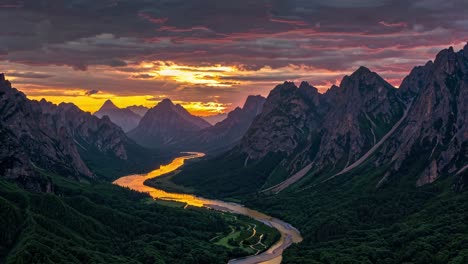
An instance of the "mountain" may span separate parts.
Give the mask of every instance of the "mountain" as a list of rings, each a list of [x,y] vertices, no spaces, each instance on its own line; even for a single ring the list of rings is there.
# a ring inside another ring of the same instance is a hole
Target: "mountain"
[[[225,119],[212,126],[206,128],[189,137],[178,142],[174,146],[181,150],[186,150],[203,151],[209,153],[219,153],[228,150],[240,142],[241,139],[250,126],[257,115],[261,113],[265,99],[263,96],[258,95],[256,96],[248,96],[244,105],[241,109],[238,107],[229,113]]]
[[[239,144],[226,154],[186,169],[190,172],[191,178],[182,173],[173,178],[177,183],[197,188],[209,195],[221,195],[226,196],[257,191],[277,193],[297,183],[308,184],[331,180],[366,165],[378,168],[383,167],[388,168],[381,178],[379,186],[402,171],[412,169],[413,184],[418,186],[430,183],[444,175],[460,175],[466,170],[468,157],[467,151],[466,106],[467,47],[456,53],[451,48],[440,52],[434,61],[420,67],[416,67],[404,81],[399,90],[393,87],[377,74],[364,67],[360,67],[353,74],[344,77],[339,86],[333,86],[325,94],[319,94],[315,88],[304,82],[297,88],[294,83],[287,82],[274,88],[270,93],[264,105],[262,113],[256,118]],[[205,173],[192,173],[201,167],[208,168]],[[216,187],[209,182],[216,182]]]
[[[101,119],[104,116],[108,116],[112,122],[122,128],[123,132],[127,132],[135,128],[138,124],[141,118],[141,116],[135,113],[129,108],[117,108],[111,100],[107,100],[98,111],[93,114]]]
[[[144,106],[140,105],[132,105],[134,106],[129,106],[125,108],[128,109],[135,113],[136,114],[142,117],[145,115],[148,110],[148,108]]]
[[[202,116],[203,119],[212,125],[214,125],[219,122],[225,119],[227,119],[226,118],[228,114],[226,113],[220,113],[222,114],[218,114],[209,116]]]
[[[422,67],[416,68],[404,80],[400,88],[401,93],[411,98],[411,108],[402,127],[392,136],[382,149],[382,155],[378,161],[382,164],[391,164],[389,170],[382,178],[380,184],[384,183],[394,174],[402,170],[417,167],[417,179],[416,184],[419,186],[430,183],[445,175],[453,177],[467,172],[468,164],[468,85],[467,81],[468,73],[468,44],[463,50],[456,52],[451,48],[441,51],[437,56],[434,63],[430,62]]]
[[[127,134],[138,143],[145,146],[156,147],[166,146],[195,133],[203,129],[211,126],[208,122],[199,117],[193,116],[180,105],[174,105],[170,99],[165,99],[149,110],[141,120],[138,126]]]
[[[138,166],[149,166],[144,161],[140,161],[141,155],[154,156],[128,138],[123,131],[106,117],[100,119],[88,113],[82,111],[73,104],[65,103],[55,105],[44,100],[38,101],[28,100],[25,95],[12,87],[3,74],[0,77],[0,113],[2,117],[0,121],[0,140],[2,147],[0,153],[0,176],[15,181],[32,190],[50,190],[49,182],[39,171],[51,172],[76,179],[105,178],[110,179],[133,169],[139,172]],[[102,167],[110,163],[115,164],[111,170],[103,171]]]

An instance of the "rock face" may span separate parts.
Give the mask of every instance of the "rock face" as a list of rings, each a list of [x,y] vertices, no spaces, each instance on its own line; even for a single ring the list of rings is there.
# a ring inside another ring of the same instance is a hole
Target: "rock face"
[[[119,108],[113,104],[112,100],[107,100],[98,111],[93,114],[101,119],[104,116],[108,116],[112,122],[122,128],[123,132],[127,132],[135,128],[138,124],[142,117],[134,112],[130,109],[126,108]]]
[[[195,150],[208,152],[221,152],[227,150],[240,142],[241,139],[252,123],[256,116],[262,112],[263,106],[265,101],[264,97],[259,95],[255,96],[248,96],[244,105],[241,109],[238,107],[229,113],[225,119],[217,123],[213,126],[203,129],[194,135],[180,141],[175,145],[182,150]]]
[[[451,48],[441,51],[437,56],[434,63],[428,62],[425,66],[415,68],[411,73],[402,83],[400,90],[403,95],[412,95],[413,102],[405,122],[384,147],[382,151],[383,155],[380,162],[392,162],[392,173],[418,164],[419,172],[417,183],[418,186],[433,182],[442,175],[461,175],[466,169],[468,162],[468,129],[467,125],[468,117],[468,45],[463,50],[456,52]]]
[[[210,124],[201,118],[192,115],[179,105],[174,105],[171,100],[165,99],[157,105],[149,110],[141,120],[138,126],[133,130],[128,133],[128,135],[141,145],[153,147],[162,147],[167,146],[198,131],[211,126]]]
[[[319,169],[327,167],[333,167],[333,169],[341,169],[355,162],[375,145],[393,126],[403,116],[405,105],[398,95],[398,90],[393,87],[377,74],[364,67],[361,67],[350,76],[345,76],[342,81],[338,89],[331,89],[324,95],[328,101],[328,108],[327,112],[324,116],[321,134],[323,135],[319,144],[320,147],[313,162],[315,167]]]
[[[0,126],[1,134],[0,139],[2,147],[0,151],[0,176],[17,181],[27,187],[34,190],[47,190],[48,183],[41,178],[37,172],[37,168],[75,178],[84,177],[93,177],[93,173],[89,169],[79,154],[92,150],[100,152],[106,155],[110,155],[122,160],[127,160],[126,144],[132,144],[121,129],[114,124],[107,118],[100,119],[88,113],[82,111],[73,104],[66,104],[54,105],[43,100],[39,101],[29,101],[25,95],[12,87],[2,74],[0,78],[0,111],[1,115]]]
[[[264,157],[271,152],[283,152],[290,156],[300,145],[308,140],[308,132],[312,131],[316,131],[322,118],[319,95],[317,89],[303,82],[299,89],[291,82],[286,82],[281,85],[276,86],[270,93],[265,102],[262,113],[258,117],[253,123],[241,142],[241,151],[247,153],[250,159],[259,159]]]

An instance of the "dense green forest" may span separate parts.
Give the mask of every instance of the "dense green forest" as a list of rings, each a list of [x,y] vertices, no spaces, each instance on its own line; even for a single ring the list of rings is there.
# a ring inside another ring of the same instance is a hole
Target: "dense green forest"
[[[468,263],[468,192],[456,192],[451,189],[452,179],[446,178],[434,184],[418,188],[405,186],[403,177],[390,183],[384,188],[375,188],[375,184],[378,180],[378,173],[361,171],[335,179],[318,187],[298,187],[275,196],[252,197],[247,204],[284,220],[298,227],[305,239],[285,252],[285,263],[442,263]]]
[[[221,239],[232,234],[232,230],[241,230],[254,225],[263,226],[259,223],[248,218],[238,219],[229,215],[198,208],[189,208],[185,209],[181,206],[164,206],[154,201],[146,195],[106,183],[81,183],[58,176],[46,175],[53,180],[53,193],[33,193],[26,191],[7,181],[0,181],[0,263],[185,263],[226,263],[228,259],[251,254],[253,250],[231,245],[223,245]],[[275,242],[277,234],[273,229],[264,226],[264,233],[270,237],[268,244]]]
[[[187,187],[193,192],[200,194],[205,197],[216,198],[228,198],[246,195],[262,188],[263,184],[267,181],[271,174],[271,172],[279,167],[278,165],[284,156],[280,154],[268,154],[266,158],[262,160],[253,162],[248,166],[244,166],[246,155],[232,155],[233,151],[231,151],[215,157],[196,160],[187,162],[182,171],[170,179],[176,184]],[[158,178],[148,184],[157,185]],[[184,188],[180,188],[176,191],[184,192]]]
[[[416,187],[415,180],[420,170],[422,156],[417,156],[402,167],[400,173],[387,180],[384,185],[376,187],[384,175],[386,167],[376,168],[372,165],[375,160],[371,159],[362,166],[323,183],[331,174],[308,175],[299,182],[277,195],[261,193],[250,187],[250,194],[243,192],[227,192],[232,196],[222,198],[240,200],[249,207],[254,208],[288,222],[299,229],[304,237],[304,241],[287,249],[284,254],[284,263],[412,263],[416,264],[437,263],[468,263],[468,192],[464,189],[457,188],[457,181],[468,178],[445,175],[432,184]],[[247,172],[246,168],[241,167],[236,170],[224,170],[224,177],[231,176],[233,180],[230,186],[215,186],[217,182],[205,182],[203,186],[190,180],[188,175],[202,175],[216,174],[222,166],[229,168],[229,164],[209,161],[190,164],[173,177],[174,182],[186,184],[185,188],[189,188],[200,195],[212,196],[223,195],[222,190],[241,188],[245,183],[238,183],[237,175],[243,179],[250,177],[249,182],[256,181],[251,186],[261,186],[269,169],[261,164],[253,166],[247,174],[236,174],[240,172]],[[240,161],[232,159],[232,166],[238,165]]]

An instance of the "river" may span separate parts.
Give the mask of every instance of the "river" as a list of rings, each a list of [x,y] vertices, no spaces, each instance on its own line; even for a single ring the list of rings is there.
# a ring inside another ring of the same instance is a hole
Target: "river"
[[[113,183],[134,190],[147,193],[156,199],[175,201],[185,203],[192,206],[209,208],[220,211],[233,213],[248,216],[253,218],[277,229],[281,235],[280,239],[266,251],[257,255],[236,259],[230,260],[228,264],[251,264],[255,263],[276,264],[281,263],[283,251],[293,243],[298,243],[303,241],[299,231],[289,224],[281,220],[235,203],[226,202],[219,200],[212,200],[189,194],[171,193],[159,189],[144,185],[145,180],[161,176],[177,169],[183,165],[185,160],[203,157],[206,154],[197,152],[188,152],[181,156],[176,158],[170,163],[166,165],[162,165],[157,169],[145,174],[138,174],[121,177]]]

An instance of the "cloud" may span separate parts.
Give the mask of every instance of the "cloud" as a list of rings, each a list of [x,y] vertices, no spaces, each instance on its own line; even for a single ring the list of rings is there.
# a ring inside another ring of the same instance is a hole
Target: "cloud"
[[[100,92],[97,90],[93,90],[95,89],[86,91],[85,95],[86,94],[88,96],[95,95],[93,94],[97,94]]]
[[[148,74],[142,73],[144,74],[136,74],[131,76],[131,78],[138,79],[154,79],[155,77],[155,76]]]
[[[5,69],[30,74],[18,76],[23,85],[56,89],[65,87],[83,91],[82,84],[97,90],[125,96],[166,94],[172,98],[193,102],[206,100],[208,96],[218,96],[223,103],[239,101],[251,92],[267,93],[275,83],[287,79],[305,79],[322,88],[351,72],[360,65],[366,65],[396,84],[416,65],[423,64],[434,56],[440,49],[466,42],[468,34],[466,14],[468,2],[461,0],[416,0],[410,3],[402,0],[262,0],[254,1],[246,0],[230,1],[208,0],[191,1],[171,0],[158,1],[138,0],[101,1],[90,0],[68,1],[42,0],[7,0],[0,9],[0,24],[5,25],[0,32],[0,59]],[[185,79],[178,78],[171,67],[161,74],[157,74],[161,67],[182,64]],[[237,72],[230,74],[215,69],[205,70],[204,67],[233,67]],[[225,87],[209,87],[209,83],[229,86]],[[143,62],[160,64],[144,66]]]
[[[7,76],[23,78],[42,79],[50,78],[54,76],[54,75],[46,73],[36,72],[6,72]]]

